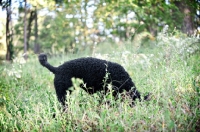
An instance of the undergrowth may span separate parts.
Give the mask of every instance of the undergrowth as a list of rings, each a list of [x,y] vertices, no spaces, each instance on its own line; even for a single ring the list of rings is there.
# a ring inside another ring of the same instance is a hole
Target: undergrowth
[[[162,34],[158,39],[150,44],[155,48],[141,50],[136,51],[130,41],[122,46],[117,47],[106,54],[101,54],[96,52],[89,56],[100,58],[120,63],[128,72],[135,83],[138,89],[142,94],[151,93],[151,99],[148,101],[136,101],[134,107],[130,107],[130,100],[119,95],[119,99],[115,101],[109,92],[104,96],[100,93],[89,95],[79,87],[81,79],[73,79],[73,85],[74,91],[71,95],[67,94],[67,100],[68,107],[63,111],[61,106],[57,100],[53,84],[53,74],[48,71],[39,64],[36,55],[32,55],[28,61],[24,62],[22,58],[16,58],[12,64],[0,65],[1,74],[0,79],[0,104],[1,109],[0,118],[0,131],[194,131],[199,130],[198,125],[198,121],[200,118],[200,68],[199,69],[200,61],[198,42],[195,38],[177,38],[171,35]],[[71,55],[55,57],[50,58],[49,62],[55,66],[57,66],[68,60],[83,56],[76,56]],[[187,51],[187,44],[190,48],[195,41],[195,52]],[[183,50],[182,44],[185,46]]]

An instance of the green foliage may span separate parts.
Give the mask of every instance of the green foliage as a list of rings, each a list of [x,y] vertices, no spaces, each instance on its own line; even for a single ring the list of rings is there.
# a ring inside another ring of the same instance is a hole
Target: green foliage
[[[77,1],[57,1],[58,2],[56,6],[53,6],[55,1],[49,1],[44,1],[42,6],[42,2],[38,1],[30,1],[30,5],[37,6],[38,19],[38,38],[37,42],[41,47],[41,51],[44,51],[54,53],[62,53],[71,52],[75,53],[79,50],[88,48],[92,49],[94,45],[101,44],[106,38],[112,40],[119,39],[119,41],[125,40],[134,42],[138,37],[138,35],[145,34],[144,39],[155,39],[155,36],[160,32],[164,25],[168,25],[170,31],[173,31],[175,26],[180,31],[184,15],[178,8],[175,4],[175,1],[170,1],[170,4],[166,4],[166,2],[162,0],[155,0],[157,1],[150,0],[146,1],[130,0],[119,1],[101,0],[97,2],[77,0]],[[17,54],[23,50],[23,14],[19,16],[18,22],[15,26],[15,43],[17,48],[15,48],[15,53]],[[29,51],[32,51],[36,42],[34,40],[37,35],[34,34],[34,24],[28,27],[30,28],[30,36],[28,44]],[[30,21],[30,13],[28,13],[27,20]],[[33,10],[31,7],[30,12]],[[41,15],[45,13],[47,15]],[[45,2],[50,3],[49,5]],[[186,4],[190,5],[189,3]]]
[[[177,29],[180,29],[180,24],[183,18],[183,15],[179,12],[177,8],[173,3],[169,4],[166,4],[165,1],[161,0],[153,1],[154,0],[146,1],[136,1],[127,0],[123,1],[120,1],[116,2],[112,1],[107,1],[103,3],[100,3],[96,11],[95,12],[96,17],[100,19],[102,19],[106,26],[107,29],[112,28],[114,33],[122,38],[129,39],[134,37],[134,34],[139,33],[146,31],[150,32],[153,35],[157,35],[157,32],[161,31],[161,30],[165,24],[169,25],[170,29],[174,27],[177,27]],[[102,4],[106,5],[104,6],[100,5]],[[105,12],[105,13],[101,13],[101,12]],[[106,14],[106,17],[104,17],[105,15]]]
[[[54,18],[50,16],[45,18],[43,25],[46,29],[47,30],[42,30],[41,33],[39,41],[40,44],[41,42],[42,49],[46,51],[50,50],[50,51],[54,53],[58,52],[60,53],[64,53],[73,48],[74,39],[74,35],[72,31],[72,29],[69,24],[70,24],[70,22],[62,18],[65,17],[65,13],[59,12],[55,18]],[[51,20],[53,19],[54,21]]]
[[[101,58],[120,63],[127,70],[134,81],[139,91],[144,95],[149,92],[152,94],[150,101],[144,101],[140,102],[136,101],[136,104],[133,108],[129,106],[130,102],[129,98],[123,95],[119,95],[119,99],[115,101],[111,94],[112,90],[104,96],[100,93],[90,95],[78,86],[83,82],[79,79],[72,78],[73,85],[72,89],[74,89],[71,95],[67,94],[67,98],[68,108],[63,112],[60,105],[57,100],[53,84],[53,74],[46,70],[38,63],[37,56],[31,56],[28,62],[24,63],[22,58],[15,59],[12,65],[1,66],[1,71],[2,75],[0,81],[0,87],[1,93],[4,97],[0,100],[4,105],[1,110],[0,117],[0,131],[195,131],[195,126],[198,126],[197,121],[200,117],[199,102],[200,98],[199,93],[199,56],[197,52],[187,54],[187,50],[182,50],[183,46],[179,46],[183,43],[185,47],[193,45],[194,47],[199,46],[194,38],[181,37],[174,36],[168,33],[162,33],[152,42],[153,47],[147,50],[141,47],[137,50],[131,42],[125,42],[126,45],[110,47],[110,50],[104,51],[105,54],[97,53],[104,49],[103,46],[97,47],[98,52],[93,53],[93,57]],[[79,57],[86,56],[85,53],[79,54],[69,54],[66,56],[54,57],[49,59],[50,63],[56,66],[65,61]],[[106,84],[106,75],[104,81]]]

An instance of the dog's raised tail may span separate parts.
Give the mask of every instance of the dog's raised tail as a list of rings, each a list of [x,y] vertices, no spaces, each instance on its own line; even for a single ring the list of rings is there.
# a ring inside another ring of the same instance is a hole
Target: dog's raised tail
[[[43,53],[39,54],[38,58],[41,65],[45,67],[53,73],[55,74],[56,72],[56,67],[54,67],[48,63],[47,59],[47,55]]]

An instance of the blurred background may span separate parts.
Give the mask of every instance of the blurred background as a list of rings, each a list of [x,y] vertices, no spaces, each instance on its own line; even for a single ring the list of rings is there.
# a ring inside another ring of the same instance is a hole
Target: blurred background
[[[200,0],[182,0],[184,1],[176,0],[0,0],[0,57],[4,60],[11,60],[16,56],[23,55],[26,60],[29,54],[35,53],[46,52],[53,54],[76,53],[80,51],[85,51],[85,50],[93,52],[96,46],[101,46],[105,48],[109,47],[110,45],[119,46],[124,44],[124,42],[129,42],[137,47],[148,47],[151,41],[156,41],[156,36],[161,32],[165,33],[166,31],[174,34],[177,38],[181,34],[187,36],[194,36],[199,37],[200,11],[199,13],[200,4]]]

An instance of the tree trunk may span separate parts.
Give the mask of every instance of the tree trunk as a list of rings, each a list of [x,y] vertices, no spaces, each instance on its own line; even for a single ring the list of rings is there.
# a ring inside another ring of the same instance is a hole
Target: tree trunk
[[[12,38],[11,23],[11,8],[9,4],[6,8],[7,13],[6,24],[6,45],[7,49],[6,54],[6,60],[12,60],[13,55],[13,51]],[[11,4],[11,0],[9,1]]]
[[[194,33],[195,27],[194,20],[195,10],[191,5],[190,7],[189,2],[191,2],[195,4],[196,4],[195,1],[193,2],[190,0],[186,0],[188,1],[177,1],[176,0],[175,5],[178,7],[179,11],[183,13],[184,15],[183,22],[181,28],[182,32],[187,34],[189,35],[193,35]]]
[[[27,19],[26,21],[27,12],[26,5],[27,7],[27,2],[28,1],[24,0],[25,4],[24,11],[24,58],[26,61],[28,57],[27,54],[27,25],[26,23]]]
[[[35,18],[35,11],[31,11],[30,14],[29,20],[27,28],[27,51],[30,47],[30,43],[29,43],[32,29],[31,26],[32,28],[32,23]]]
[[[38,27],[37,14],[37,7],[35,7],[35,38],[34,49],[34,53],[36,53],[36,54],[40,52],[40,45],[38,43]]]

